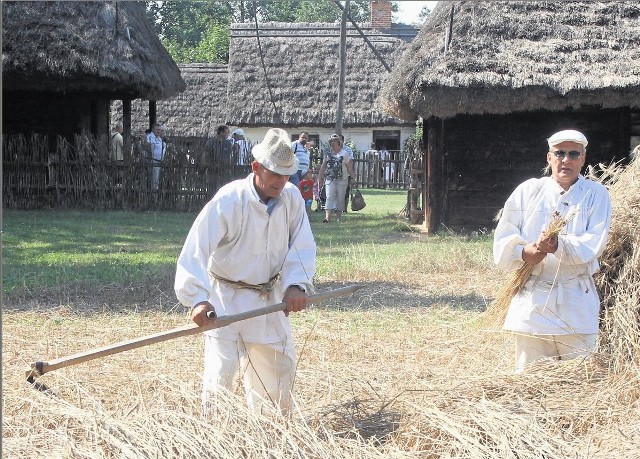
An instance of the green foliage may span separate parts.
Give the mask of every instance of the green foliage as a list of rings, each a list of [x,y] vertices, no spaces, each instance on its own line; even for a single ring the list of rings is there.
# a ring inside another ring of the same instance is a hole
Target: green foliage
[[[224,63],[228,62],[228,55],[230,36],[230,29],[228,24],[213,22],[206,29],[200,42],[194,47],[185,45],[173,40],[166,38],[162,38],[161,41],[169,53],[176,62],[187,63],[199,62],[200,63]]]
[[[343,11],[331,1],[303,0],[270,0],[216,1],[212,0],[194,1],[152,1],[147,3],[147,17],[155,28],[164,46],[175,61],[184,63],[195,62],[205,62],[224,63],[228,62],[230,27],[232,22],[253,22],[256,9],[258,22],[335,22],[340,20]],[[350,3],[350,13],[355,22],[368,22],[370,14],[369,0],[355,0]]]
[[[425,21],[430,14],[431,12],[431,10],[428,5],[425,5],[421,10],[420,15],[419,13],[419,18],[421,21]]]
[[[185,47],[196,47],[213,24],[230,24],[233,19],[233,2],[203,1],[196,2],[180,0],[181,1],[157,1],[149,2],[147,8],[147,15],[160,37]]]
[[[423,140],[423,121],[420,117],[416,123],[416,130],[405,140],[404,144],[404,148],[414,158],[419,156],[425,151]]]

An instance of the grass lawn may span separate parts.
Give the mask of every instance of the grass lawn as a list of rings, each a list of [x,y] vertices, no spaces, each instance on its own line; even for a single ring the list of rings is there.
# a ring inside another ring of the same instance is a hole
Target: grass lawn
[[[68,300],[71,289],[74,296],[94,297],[106,303],[117,301],[112,295],[113,288],[144,290],[154,285],[165,292],[165,299],[172,295],[171,286],[176,260],[188,231],[195,217],[195,213],[128,212],[114,211],[94,212],[69,210],[16,211],[4,211],[3,274],[3,289],[9,303],[41,298]],[[400,214],[406,199],[405,191],[363,190],[368,206],[358,213],[349,212],[340,223],[322,224],[323,212],[312,212],[311,221],[318,248],[316,282],[341,282],[357,279],[378,282],[412,283],[424,273],[452,271],[459,274],[461,266],[477,265],[489,268],[490,238],[486,236],[470,239],[443,235],[428,237],[419,233],[419,228],[410,226]],[[106,286],[110,287],[104,298],[98,295]],[[143,295],[147,302],[150,296]]]

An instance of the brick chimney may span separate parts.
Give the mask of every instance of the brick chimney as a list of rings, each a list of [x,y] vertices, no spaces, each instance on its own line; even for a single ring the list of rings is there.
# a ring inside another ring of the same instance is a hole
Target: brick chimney
[[[371,0],[370,4],[371,18],[371,27],[376,30],[385,29],[390,29],[392,22],[392,5],[390,1],[386,0]]]

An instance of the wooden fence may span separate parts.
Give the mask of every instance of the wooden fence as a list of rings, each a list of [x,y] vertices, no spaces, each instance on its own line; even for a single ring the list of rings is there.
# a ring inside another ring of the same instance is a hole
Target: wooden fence
[[[61,138],[57,139],[56,146],[52,149],[46,136],[3,135],[3,208],[26,209],[61,207],[74,207],[94,209],[108,209],[192,211],[201,209],[222,185],[238,178],[245,177],[250,171],[250,165],[240,165],[230,156],[218,158],[209,166],[200,165],[194,160],[204,148],[205,140],[184,142],[177,139],[168,143],[163,162],[150,161],[150,146],[136,137],[125,146],[124,161],[110,159],[107,137],[94,139],[88,136],[76,136],[72,144]],[[381,160],[377,157],[368,157],[363,153],[355,153],[356,184],[365,188],[409,189],[410,168],[402,151],[390,152],[389,159]],[[159,181],[154,183],[154,169],[159,170]]]

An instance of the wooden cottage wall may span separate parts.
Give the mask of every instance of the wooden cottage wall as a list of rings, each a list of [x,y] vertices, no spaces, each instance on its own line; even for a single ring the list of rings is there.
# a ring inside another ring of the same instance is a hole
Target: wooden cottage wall
[[[442,221],[449,228],[459,230],[491,229],[495,226],[494,217],[515,187],[524,180],[541,176],[541,170],[546,166],[547,137],[559,130],[574,128],[583,132],[589,140],[586,164],[607,163],[627,157],[629,152],[629,134],[630,118],[628,109],[614,110],[593,110],[581,112],[565,112],[559,113],[537,112],[496,116],[459,116],[444,121],[442,146],[444,155],[445,195],[440,199],[444,210]]]
[[[46,93],[16,92],[4,92],[3,97],[3,134],[28,134],[32,133],[45,134],[49,137],[49,151],[55,151],[55,144],[57,136],[61,136],[72,142],[75,135],[83,132],[89,132],[95,136],[109,136],[109,100],[93,95],[62,95]]]

